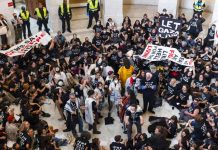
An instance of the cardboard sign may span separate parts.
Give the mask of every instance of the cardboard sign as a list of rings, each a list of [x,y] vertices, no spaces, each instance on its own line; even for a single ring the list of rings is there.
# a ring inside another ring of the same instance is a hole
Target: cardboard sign
[[[194,66],[194,63],[192,59],[186,59],[185,57],[181,56],[181,54],[177,49],[168,47],[154,45],[148,44],[143,53],[140,57],[141,59],[145,59],[151,61],[159,61],[168,60],[172,61],[181,65],[188,66]]]
[[[166,38],[177,37],[179,34],[181,30],[182,26],[182,22],[180,20],[167,18],[165,17],[161,17],[160,20],[160,24],[158,28],[158,35],[162,38]]]
[[[47,33],[43,32],[40,32],[36,34],[37,35],[32,36],[29,38],[23,41],[17,45],[14,46],[7,50],[3,51],[0,50],[0,54],[1,53],[8,56],[8,57],[12,57],[22,55],[24,55],[30,51],[35,46],[39,44],[45,45],[49,43],[48,42],[52,39],[51,38]]]

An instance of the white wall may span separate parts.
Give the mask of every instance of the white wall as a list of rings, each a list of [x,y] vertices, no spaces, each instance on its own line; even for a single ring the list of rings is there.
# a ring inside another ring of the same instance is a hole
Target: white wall
[[[151,5],[158,5],[159,0],[123,0],[123,3],[126,4],[138,4]]]
[[[193,4],[195,0],[181,0],[180,3],[181,1],[180,6],[181,8],[188,9],[193,9]],[[206,7],[206,11],[213,12],[214,6],[214,4],[215,0],[205,0]]]

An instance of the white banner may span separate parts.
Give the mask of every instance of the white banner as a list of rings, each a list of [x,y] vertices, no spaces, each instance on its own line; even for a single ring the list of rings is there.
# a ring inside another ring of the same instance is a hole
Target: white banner
[[[14,46],[9,49],[4,51],[0,50],[0,53],[7,55],[8,57],[12,57],[21,55],[25,55],[27,53],[35,46],[39,44],[46,45],[47,45],[50,40],[52,39],[51,36],[44,32],[40,32],[35,35],[30,37],[31,38],[26,39],[17,45]]]
[[[218,43],[218,22],[217,20],[216,26],[214,38],[214,45],[217,45]]]
[[[159,61],[168,60],[172,61],[181,65],[188,66],[194,66],[194,63],[192,59],[186,59],[185,57],[181,56],[181,54],[177,49],[168,47],[153,45],[149,44],[145,49],[142,55],[140,55],[141,60],[142,59],[145,59],[151,61]]]

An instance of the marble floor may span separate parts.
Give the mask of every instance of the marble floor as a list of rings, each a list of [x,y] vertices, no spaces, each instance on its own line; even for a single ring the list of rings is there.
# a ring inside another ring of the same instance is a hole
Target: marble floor
[[[121,134],[124,139],[126,139],[128,135],[123,134],[122,125],[117,117],[115,111],[111,116],[115,118],[114,125],[104,125],[104,119],[100,120],[101,124],[97,126],[102,133],[99,135],[94,135],[91,137],[97,137],[101,139],[101,144],[107,148],[115,135]],[[72,32],[77,33],[79,38],[83,41],[86,36],[92,39],[93,35],[93,31],[91,29],[87,30],[86,27],[88,23],[88,18],[85,12],[85,8],[73,8],[73,17],[71,22]],[[56,107],[52,100],[48,100],[50,104],[43,105],[43,110],[51,114],[51,117],[47,118],[43,118],[51,125],[55,128],[60,129],[56,136],[59,137],[66,138],[70,133],[63,133],[62,131],[65,127],[64,121],[57,121],[60,116]],[[147,13],[149,17],[153,17],[157,10],[157,6],[131,5],[124,5],[124,16],[129,16],[134,23],[136,19],[141,19],[144,13]],[[165,117],[169,117],[173,115],[178,116],[178,110],[174,109],[174,110],[165,102],[163,102],[163,106],[155,109],[156,116]],[[204,16],[207,20],[204,24],[204,30],[200,36],[206,35],[207,30],[209,24],[210,26],[211,18],[211,13],[205,13]],[[148,118],[151,114],[146,112],[143,116],[145,120],[145,122],[142,128],[143,132],[147,133],[147,128],[149,124]],[[37,27],[35,19],[31,19],[31,26],[33,33],[37,33]],[[185,10],[181,9],[180,12],[184,12],[189,20],[192,15],[192,10]],[[68,150],[72,149],[72,144],[60,148],[63,150]],[[139,93],[138,97],[141,105],[143,104],[142,97]],[[15,106],[11,106],[15,108],[15,112],[18,113],[20,112],[19,107]],[[177,138],[173,138],[171,146],[177,143]],[[72,36],[72,34],[66,33],[65,35],[69,40]],[[107,111],[106,107],[103,112],[103,116],[106,117],[107,115]],[[15,12],[19,12],[20,5],[19,4]],[[134,126],[133,135],[137,132]],[[84,129],[87,129],[87,125],[86,123]],[[53,37],[56,33],[52,33]],[[10,141],[7,145],[11,145]]]

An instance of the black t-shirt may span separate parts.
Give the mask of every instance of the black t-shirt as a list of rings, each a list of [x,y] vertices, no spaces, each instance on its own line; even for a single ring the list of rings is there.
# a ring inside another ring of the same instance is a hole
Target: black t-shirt
[[[181,91],[178,93],[179,98],[182,103],[187,103],[187,102],[189,98],[189,93],[188,92],[184,93],[185,92]]]
[[[108,38],[110,35],[110,33],[108,32],[104,33],[103,31],[101,34],[101,36],[103,41],[109,40],[108,39]]]
[[[32,142],[32,141],[31,137],[26,133],[28,132],[23,131],[25,132],[22,132],[20,133],[18,138],[18,142],[20,145],[21,150],[27,150],[26,147],[26,146],[28,143],[30,147]]]
[[[93,43],[96,47],[100,47],[102,45],[103,41],[101,37],[97,37],[95,36],[92,41],[92,45]]]
[[[207,81],[203,80],[204,81],[195,80],[195,82],[194,82],[196,86],[196,88],[201,89],[205,86],[208,85]]]
[[[172,95],[176,95],[177,93],[177,86],[173,87],[172,85],[168,84],[167,87],[167,95],[172,96]]]
[[[209,103],[211,100],[211,95],[208,93],[202,93],[200,98],[205,101],[206,99]]]
[[[135,123],[136,122],[140,122],[140,117],[143,113],[141,109],[137,108],[137,111],[133,113],[134,112],[131,112],[127,107],[126,113],[125,111],[125,115],[129,117],[129,121]]]
[[[116,142],[112,142],[110,145],[110,150],[126,150],[126,148],[124,144]]]
[[[75,143],[74,150],[86,150],[86,148],[90,149],[90,146],[89,141],[83,138],[80,137],[76,139]]]
[[[212,83],[210,87],[211,91],[218,93],[218,86],[214,85],[216,84],[214,82],[213,85]],[[217,97],[217,96],[216,95],[216,97]]]
[[[101,32],[103,30],[103,26],[101,25],[94,25],[93,30],[94,28],[95,32]]]

